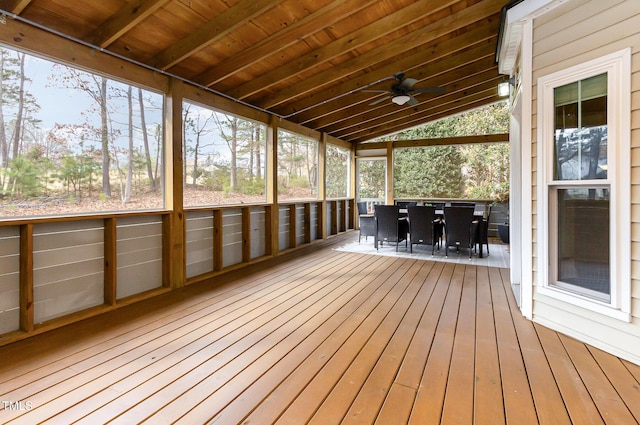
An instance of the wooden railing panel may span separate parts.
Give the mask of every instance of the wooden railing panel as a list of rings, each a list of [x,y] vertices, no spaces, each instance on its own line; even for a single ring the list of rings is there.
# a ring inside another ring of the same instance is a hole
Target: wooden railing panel
[[[185,237],[186,255],[186,274],[187,278],[214,271],[214,266],[213,262],[214,254],[214,244],[213,215],[212,211],[190,211],[186,213],[186,233]]]
[[[162,287],[162,216],[149,215],[136,217],[123,217],[118,219],[117,224],[117,300],[132,295]]]
[[[85,309],[104,304],[104,228],[102,220],[84,220],[84,221],[48,223],[34,225],[33,234],[33,275],[34,323],[39,323]]]
[[[6,333],[19,330],[20,324],[20,237],[19,226],[13,226],[9,227],[0,227],[0,334]]]
[[[250,245],[251,243],[250,256],[251,259],[259,258],[268,254],[267,247],[267,232],[268,226],[267,221],[267,212],[265,207],[252,207],[250,210]]]
[[[237,208],[227,208],[222,210],[222,256],[223,260],[222,264],[223,268],[243,262],[243,228],[242,223],[243,217],[241,209]]]

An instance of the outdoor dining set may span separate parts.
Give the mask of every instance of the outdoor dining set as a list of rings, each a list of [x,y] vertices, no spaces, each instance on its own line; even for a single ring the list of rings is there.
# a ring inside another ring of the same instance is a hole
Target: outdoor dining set
[[[488,236],[488,223],[491,210],[491,204],[486,211],[476,209],[476,204],[472,202],[425,203],[419,206],[417,201],[397,201],[395,205],[373,205],[373,213],[368,209],[366,202],[357,202],[360,230],[359,241],[363,238],[373,237],[375,246],[377,250],[385,244],[394,244],[397,252],[402,241],[406,249],[413,253],[413,245],[430,245],[433,254],[443,246],[447,257],[451,248],[458,252],[462,249],[468,250],[469,258],[477,251],[478,257],[482,258],[484,245],[489,255]]]

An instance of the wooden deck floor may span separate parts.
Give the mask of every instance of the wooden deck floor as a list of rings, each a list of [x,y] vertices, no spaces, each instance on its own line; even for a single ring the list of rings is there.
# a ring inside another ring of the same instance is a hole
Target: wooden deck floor
[[[0,423],[23,424],[171,423],[332,424],[337,423],[424,424],[634,424],[640,421],[640,367],[522,319],[509,286],[507,269],[340,252],[324,246],[309,254],[218,285],[200,284],[0,348]]]

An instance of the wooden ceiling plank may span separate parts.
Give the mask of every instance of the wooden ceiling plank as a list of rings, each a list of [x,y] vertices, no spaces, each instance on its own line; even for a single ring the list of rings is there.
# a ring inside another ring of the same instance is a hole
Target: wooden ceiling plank
[[[153,67],[164,70],[166,70],[182,60],[194,54],[205,47],[212,44],[235,29],[268,10],[278,5],[281,1],[267,0],[241,0],[239,3],[207,22],[204,26],[194,30],[191,34],[183,39],[178,41],[152,59],[149,64]]]
[[[397,30],[401,27],[409,24],[451,4],[455,4],[458,0],[437,0],[437,3],[432,0],[419,0],[419,1],[379,20],[365,26],[318,49],[312,51],[294,60],[260,76],[226,93],[237,99],[244,99],[260,91],[270,87],[285,79],[288,79],[318,64],[324,63],[336,57]]]
[[[106,48],[127,32],[163,6],[171,0],[136,0],[128,3],[123,7],[119,11],[90,33],[84,40],[93,45]]]
[[[18,15],[31,3],[31,0],[7,0],[0,2],[0,7],[4,10],[11,13]]]
[[[138,85],[162,92],[168,91],[169,78],[156,72],[147,69],[127,62],[108,54],[62,38],[52,33],[15,19],[8,19],[4,25],[0,25],[0,42],[24,51],[71,66],[77,66],[106,74],[112,77],[125,80]]]
[[[431,116],[425,121],[416,121],[412,123],[405,123],[389,128],[382,128],[378,131],[367,134],[359,138],[353,138],[346,140],[350,143],[359,143],[364,142],[388,135],[397,133],[406,129],[456,115],[478,108],[501,101],[502,99],[495,94],[466,105],[460,107],[456,109],[449,110],[445,112]]]
[[[497,73],[495,67],[487,68],[488,61],[494,62],[492,57],[488,56],[479,60],[478,65],[473,65],[470,67],[463,67],[458,70],[456,74],[461,78],[449,84],[446,94],[438,96],[437,98],[428,100],[429,105],[438,105],[446,102],[464,92],[472,89],[487,80],[496,78]],[[325,132],[330,133],[336,133],[367,122],[381,117],[395,114],[399,112],[397,105],[389,105],[383,108],[373,108],[368,105],[369,100],[367,100],[360,111],[354,112],[344,118],[335,117],[333,122],[330,121],[331,117],[324,117],[322,121],[312,123],[311,127],[320,129]],[[475,72],[477,67],[482,68]],[[390,111],[392,112],[386,113],[382,111]]]
[[[453,96],[448,96],[446,100],[433,105],[424,103],[415,107],[408,107],[404,109],[402,114],[397,113],[381,116],[377,119],[371,120],[338,132],[326,132],[338,138],[349,138],[360,133],[369,131],[370,129],[388,125],[395,125],[396,123],[415,122],[416,117],[419,119],[426,119],[431,114],[459,107],[467,103],[473,102],[487,97],[497,92],[497,79],[496,82],[490,81],[482,84],[471,90],[464,93]]]
[[[464,34],[444,44],[400,58],[370,74],[365,74],[329,89],[293,105],[291,109],[277,111],[283,115],[293,114],[296,110],[306,110],[295,116],[295,120],[302,123],[311,121],[329,113],[353,107],[349,96],[337,97],[336,93],[349,93],[360,87],[364,87],[376,78],[383,74],[392,75],[401,70],[406,72],[411,71],[410,77],[418,79],[421,86],[425,84],[421,77],[427,77],[429,86],[440,86],[449,82],[445,80],[431,81],[434,77],[458,68],[485,56],[496,50],[486,42],[495,38],[486,38],[486,34],[491,34],[491,28],[484,27]],[[456,54],[463,47],[473,46],[474,41],[482,43],[479,47]],[[422,70],[410,69],[420,63]],[[447,52],[440,52],[440,48],[448,48]],[[336,98],[333,102],[323,103],[332,98]],[[374,99],[368,98],[365,102],[369,103]],[[493,67],[497,69],[494,62]]]
[[[342,2],[332,2],[322,8],[287,26],[282,30],[241,51],[237,54],[219,63],[192,79],[195,82],[204,86],[211,86],[233,74],[246,68],[268,56],[272,55],[325,28],[328,22],[336,22],[375,3],[380,0],[362,0],[355,5]]]
[[[496,71],[493,62],[490,66],[488,62],[494,60],[487,56],[479,60],[477,64],[473,64],[457,69],[438,79],[441,80],[451,77],[451,81],[446,84],[436,84],[432,85],[446,87],[446,94],[441,94],[436,97],[418,98],[418,100],[423,102],[427,101],[433,104],[440,102],[443,97],[453,93],[458,93],[473,85],[477,84],[483,79],[495,77]],[[320,129],[326,132],[333,132],[348,128],[359,123],[365,122],[380,115],[378,108],[369,105],[370,99],[360,100],[356,106],[351,109],[351,114],[346,114],[341,110],[333,114],[328,114],[317,120],[307,123],[302,123],[311,127]],[[388,105],[386,110],[397,105]]]
[[[415,106],[408,106],[397,108],[388,108],[387,111],[379,111],[378,115],[372,114],[367,115],[367,121],[361,120],[354,125],[352,124],[337,131],[324,131],[330,134],[339,137],[347,136],[363,130],[364,129],[376,126],[384,122],[398,121],[403,120],[416,115],[421,116],[425,116],[435,110],[441,110],[446,108],[450,108],[450,105],[459,105],[462,100],[473,97],[476,93],[488,90],[496,90],[497,84],[490,80],[487,82],[483,82],[472,87],[467,87],[455,93],[448,94],[437,99],[432,102],[424,102]],[[494,77],[498,81],[499,77]]]
[[[275,107],[294,98],[319,89],[360,70],[369,68],[379,63],[423,45],[427,45],[445,35],[453,32],[493,15],[495,20],[495,24],[490,24],[472,31],[474,34],[467,34],[448,42],[443,46],[435,46],[434,49],[445,50],[455,43],[464,44],[495,36],[498,20],[496,0],[488,0],[469,7],[377,48],[370,50],[326,71],[318,73],[307,79],[278,91],[275,95],[266,97],[264,101],[253,101],[261,107],[267,109]],[[460,50],[461,46],[457,46],[451,49]],[[396,69],[391,75],[400,70]],[[473,37],[477,37],[474,41]]]
[[[441,105],[427,111],[423,110],[416,114],[399,115],[395,115],[396,119],[383,119],[368,123],[364,125],[355,132],[353,128],[348,134],[332,134],[332,136],[353,142],[360,140],[370,140],[374,138],[393,133],[401,130],[430,122],[442,117],[454,115],[481,106],[500,100],[497,94],[497,89],[495,83],[492,87],[480,92],[475,92],[469,96],[461,97],[456,100],[445,105]]]

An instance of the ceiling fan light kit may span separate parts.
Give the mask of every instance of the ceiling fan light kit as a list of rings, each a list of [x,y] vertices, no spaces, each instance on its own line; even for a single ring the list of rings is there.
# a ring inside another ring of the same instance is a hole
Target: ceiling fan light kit
[[[392,102],[398,105],[403,105],[408,102],[411,98],[409,95],[397,95],[392,98]]]

